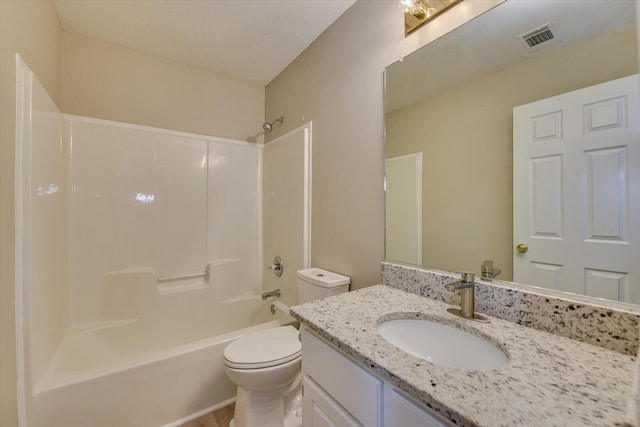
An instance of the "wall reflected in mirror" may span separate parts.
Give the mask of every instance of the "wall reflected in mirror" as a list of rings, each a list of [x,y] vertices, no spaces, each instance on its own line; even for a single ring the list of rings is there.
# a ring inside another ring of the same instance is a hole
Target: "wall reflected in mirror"
[[[514,108],[601,84],[638,73],[638,54],[635,4],[633,0],[600,1],[596,0],[508,0],[502,4],[390,66],[386,70],[385,114],[386,120],[386,259],[450,271],[475,271],[480,278],[484,261],[492,261],[494,273],[501,269],[497,279],[514,281],[514,261],[527,255],[517,253],[514,237],[514,153]],[[631,129],[634,139],[619,158],[618,166],[621,178],[609,192],[622,192],[615,201],[625,234],[617,243],[628,254],[640,254],[633,236],[638,234],[640,217],[638,177],[638,117],[632,100],[623,97],[625,120],[623,127]],[[584,278],[584,283],[572,283],[571,292],[638,303],[640,279],[612,260],[614,267],[583,269],[571,276]],[[525,283],[567,291],[562,268],[564,261],[544,258],[536,275]],[[551,206],[566,211],[573,202],[581,205],[577,212],[586,212],[590,201],[572,198],[538,204],[538,215]],[[588,176],[580,177],[577,189],[567,188],[567,178],[560,173],[557,178],[565,193],[588,193]],[[525,189],[553,179],[553,169],[538,168],[538,178]],[[525,38],[533,36],[546,42],[530,47]],[[562,231],[575,222],[573,218],[563,218]],[[589,157],[584,150],[579,160],[588,168]],[[580,229],[585,241],[591,239],[586,225]],[[599,259],[613,258],[604,249]],[[527,235],[539,233],[528,224]],[[563,168],[562,159],[555,167]],[[523,186],[515,184],[516,192]]]

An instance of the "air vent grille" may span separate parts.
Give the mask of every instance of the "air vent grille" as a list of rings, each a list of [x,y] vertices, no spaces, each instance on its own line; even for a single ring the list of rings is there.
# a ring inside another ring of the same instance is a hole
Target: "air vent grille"
[[[551,23],[547,23],[547,24],[532,30],[520,36],[521,40],[530,48],[536,47],[554,40],[556,39]]]

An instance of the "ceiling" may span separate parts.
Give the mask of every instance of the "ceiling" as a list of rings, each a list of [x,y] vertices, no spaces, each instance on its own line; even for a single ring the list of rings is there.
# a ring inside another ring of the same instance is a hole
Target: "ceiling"
[[[264,87],[275,77],[356,1],[353,0],[109,0],[53,0],[64,30],[77,33],[184,63]]]

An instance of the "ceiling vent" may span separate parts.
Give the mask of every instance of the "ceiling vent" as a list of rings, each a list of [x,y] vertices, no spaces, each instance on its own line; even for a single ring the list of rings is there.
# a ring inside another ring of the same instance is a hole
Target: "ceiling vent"
[[[520,40],[523,42],[526,47],[531,48],[537,48],[554,44],[559,40],[554,29],[550,22],[527,32],[519,36]]]

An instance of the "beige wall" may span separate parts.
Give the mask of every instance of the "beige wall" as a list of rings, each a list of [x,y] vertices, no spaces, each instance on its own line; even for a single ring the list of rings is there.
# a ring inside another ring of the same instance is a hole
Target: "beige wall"
[[[0,90],[1,94],[0,117],[0,300],[0,426],[5,427],[17,426],[16,391],[16,370],[14,324],[14,186],[15,91],[15,52],[19,53],[37,75],[47,91],[54,101],[59,102],[59,86],[62,31],[55,11],[50,1],[23,1],[1,0],[0,5]]]
[[[387,158],[418,152],[424,152],[423,197],[423,265],[451,271],[479,271],[484,259],[493,259],[495,267],[502,269],[501,279],[512,280],[512,237],[513,233],[512,210],[512,107],[637,73],[636,31],[633,23],[531,60],[521,62],[495,73],[393,112],[387,116]]]
[[[384,211],[383,170],[384,152],[383,69],[402,56],[462,23],[497,3],[488,1],[463,2],[420,30],[405,39],[403,16],[395,1],[377,0],[357,2],[266,87],[266,117],[286,116],[286,124],[273,131],[270,138],[299,126],[301,119],[313,121],[312,212],[312,265],[352,276],[352,290],[380,282],[380,262],[384,256]]]
[[[63,37],[61,92],[61,110],[66,113],[98,118],[242,140],[257,133],[260,129],[264,116],[264,88],[232,79],[201,69],[163,58],[65,31]]]

